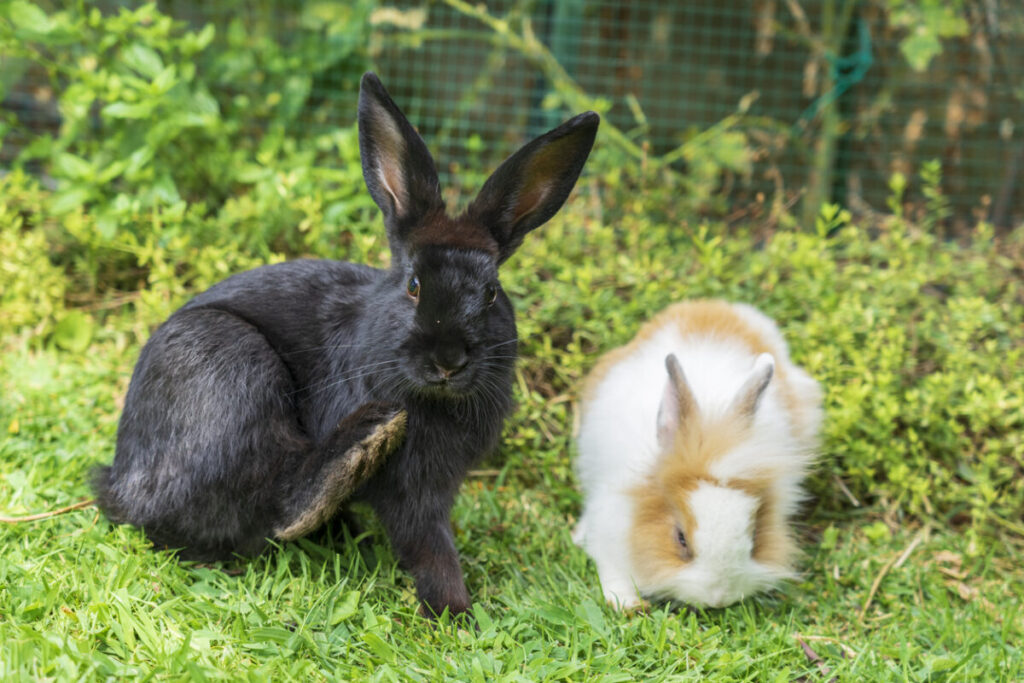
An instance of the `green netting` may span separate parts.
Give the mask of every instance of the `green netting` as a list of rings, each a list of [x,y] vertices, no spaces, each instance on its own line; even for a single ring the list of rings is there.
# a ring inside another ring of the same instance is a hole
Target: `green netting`
[[[233,30],[269,36],[287,49],[304,33],[330,34],[347,22],[366,22],[359,47],[434,150],[446,182],[478,180],[470,173],[490,166],[530,136],[542,132],[585,105],[597,107],[622,136],[600,140],[633,161],[668,156],[673,170],[714,174],[717,202],[706,210],[743,216],[746,208],[776,201],[798,213],[801,201],[813,212],[822,201],[835,201],[858,211],[886,211],[890,177],[901,172],[909,182],[905,200],[912,206],[921,201],[918,177],[926,161],[937,160],[954,222],[971,223],[982,217],[1004,227],[1024,219],[1024,7],[1018,0],[723,0],[716,2],[542,0],[478,4],[450,1],[389,3],[267,0],[252,3],[173,0],[160,3],[161,10],[196,26],[214,22],[220,41]],[[304,96],[302,123],[308,131],[352,124],[359,64],[350,59],[338,68],[323,67]],[[60,125],[60,115],[51,99],[42,101],[30,70],[6,93],[2,108],[15,114],[21,130],[10,133],[0,154],[0,163],[8,164],[32,137]],[[134,2],[106,2],[95,5],[107,12]]]
[[[666,153],[729,117],[737,117],[728,130],[741,133],[754,162],[750,170],[722,159],[735,202],[755,201],[759,193],[783,193],[787,203],[807,194],[862,209],[884,209],[890,175],[899,171],[913,180],[926,160],[941,162],[943,189],[960,220],[992,219],[1002,226],[1021,219],[1024,201],[1024,5],[1007,2],[965,3],[966,24],[956,29],[964,35],[940,39],[932,52],[908,42],[920,26],[895,26],[897,2],[831,2],[825,0],[693,3],[657,1],[611,2],[556,0],[549,2],[488,4],[492,15],[530,16],[532,31],[587,94],[608,100],[607,119],[657,155]],[[557,121],[570,111],[547,112],[543,105],[552,86],[539,67],[519,50],[487,44],[490,31],[450,5],[403,3],[403,9],[427,8],[422,32],[429,38],[413,48],[385,41],[376,56],[379,71],[446,158],[460,160],[470,155],[465,145],[475,134],[506,146]],[[928,3],[919,3],[905,18],[927,21]],[[391,32],[400,39],[409,32]]]

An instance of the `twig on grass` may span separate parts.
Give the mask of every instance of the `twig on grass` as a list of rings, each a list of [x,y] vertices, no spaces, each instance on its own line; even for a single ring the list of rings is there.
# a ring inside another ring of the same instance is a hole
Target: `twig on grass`
[[[19,517],[14,517],[0,516],[0,523],[8,523],[12,524],[36,521],[53,517],[75,510],[93,506],[95,503],[95,499],[89,499],[61,508],[41,513]]]
[[[867,597],[858,616],[858,623],[862,623],[878,589],[882,581],[889,572],[893,569],[897,569],[903,565],[913,551],[924,539],[929,527],[925,527],[919,532],[903,552],[899,556],[895,556],[886,564],[875,578],[871,586]]]
[[[852,659],[856,658],[857,652],[852,648],[838,638],[829,636],[801,634],[802,633],[794,633],[793,636],[799,640],[809,641],[812,642],[817,641],[831,643],[838,646],[841,650],[845,658]]]
[[[476,470],[472,470],[468,473],[470,477],[478,477],[482,478],[491,477],[496,477],[501,474],[502,470],[498,469],[478,469]]]
[[[927,526],[919,532],[908,546],[903,552],[893,566],[894,570],[900,568],[906,561],[915,548],[923,541],[925,535],[928,530]]]
[[[797,640],[808,660],[817,665],[818,668],[822,676],[828,676],[830,669],[824,662],[824,661],[801,637],[797,636]],[[829,683],[838,680],[834,677],[829,679]]]
[[[848,488],[840,477],[836,475],[833,475],[834,480],[843,494],[844,494],[854,507],[861,507],[861,503],[852,493]]]

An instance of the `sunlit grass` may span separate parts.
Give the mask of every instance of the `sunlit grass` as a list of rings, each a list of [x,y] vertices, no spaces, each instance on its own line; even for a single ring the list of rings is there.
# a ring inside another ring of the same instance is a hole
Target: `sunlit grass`
[[[358,543],[336,528],[247,561],[211,567],[183,564],[164,553],[153,553],[137,530],[109,525],[92,507],[42,521],[0,527],[0,672],[4,679],[129,677],[188,678],[439,680],[549,680],[600,677],[610,680],[702,679],[809,680],[946,679],[1019,679],[1024,672],[1020,656],[1023,561],[1019,538],[969,540],[937,520],[887,526],[876,510],[814,513],[802,531],[808,553],[803,579],[778,592],[723,610],[703,612],[654,607],[646,612],[623,616],[603,605],[594,569],[568,536],[578,501],[567,480],[532,487],[528,461],[514,455],[468,480],[454,514],[468,583],[475,600],[473,625],[429,622],[418,616],[412,581],[399,570],[374,519],[363,516],[368,531]],[[19,513],[59,506],[89,496],[84,479],[89,465],[110,458],[115,426],[117,373],[124,369],[126,353],[101,345],[87,358],[24,352],[5,353],[3,426],[17,425],[1,445],[3,510]]]
[[[1019,644],[1024,638],[1024,540],[1010,511],[1019,510],[1020,378],[1020,287],[1009,264],[996,265],[986,247],[960,253],[955,246],[928,246],[907,272],[870,265],[883,251],[856,239],[836,251],[792,235],[755,248],[741,236],[718,244],[686,231],[564,222],[535,237],[509,265],[505,280],[519,310],[523,345],[517,385],[518,410],[507,426],[501,449],[468,478],[454,510],[456,537],[474,606],[468,622],[420,618],[412,580],[398,568],[380,528],[368,511],[358,510],[365,532],[356,539],[333,527],[246,561],[210,566],[187,564],[152,550],[138,530],[110,525],[92,506],[40,521],[0,525],[0,680],[123,678],[301,680],[832,680],[1022,680],[1024,669]],[[695,611],[660,606],[622,615],[604,605],[595,569],[569,538],[580,504],[571,467],[572,402],[579,379],[600,353],[628,339],[640,321],[674,298],[713,294],[754,302],[779,320],[799,359],[824,383],[828,393],[825,448],[800,525],[803,577],[780,590],[723,610]],[[136,322],[128,308],[101,318],[86,353],[61,352],[28,335],[4,341],[0,362],[0,515],[15,516],[55,509],[86,499],[89,468],[111,459],[120,405],[137,351]],[[946,290],[949,301],[918,295],[923,283]],[[910,399],[932,411],[911,415],[899,410]]]

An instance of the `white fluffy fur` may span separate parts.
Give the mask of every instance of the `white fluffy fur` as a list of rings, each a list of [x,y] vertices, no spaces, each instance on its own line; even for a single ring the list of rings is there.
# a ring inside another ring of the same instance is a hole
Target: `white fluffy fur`
[[[696,520],[696,537],[688,540],[695,557],[687,567],[662,585],[637,586],[629,548],[634,506],[628,491],[645,484],[659,456],[657,437],[657,413],[667,380],[666,355],[676,354],[701,413],[708,417],[729,410],[739,390],[759,365],[771,361],[751,353],[741,342],[683,334],[673,320],[645,340],[609,370],[582,406],[577,443],[577,470],[584,495],[584,511],[572,538],[595,560],[606,599],[624,609],[638,604],[642,595],[676,599],[698,605],[722,606],[770,586],[787,573],[781,568],[766,567],[751,559],[753,520],[758,501],[742,491],[704,483],[691,494],[690,505]],[[775,363],[786,371],[787,382],[807,409],[807,428],[799,429],[778,396],[778,380],[770,381],[754,416],[752,438],[714,463],[709,474],[722,481],[746,475],[770,475],[786,514],[793,512],[801,497],[800,482],[813,455],[820,418],[820,388],[810,376],[789,362],[787,345],[773,322],[751,306],[734,304],[732,309],[771,343]]]

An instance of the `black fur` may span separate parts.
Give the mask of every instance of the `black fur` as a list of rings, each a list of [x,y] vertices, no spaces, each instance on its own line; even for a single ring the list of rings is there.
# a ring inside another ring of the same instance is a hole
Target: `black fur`
[[[386,271],[338,261],[299,261],[263,267],[231,277],[196,297],[159,327],[144,348],[134,372],[121,419],[114,465],[97,470],[95,484],[100,505],[112,520],[139,525],[157,545],[181,548],[184,556],[207,559],[260,552],[275,530],[303,511],[301,490],[317,486],[318,474],[379,425],[405,411],[406,438],[355,494],[373,507],[385,527],[401,564],[413,574],[421,601],[431,613],[466,611],[469,603],[449,522],[450,507],[469,466],[495,447],[509,409],[517,340],[512,306],[498,283],[498,267],[530,231],[552,216],[565,201],[592,146],[598,123],[597,114],[582,114],[523,148],[497,170],[464,216],[446,217],[433,161],[425,146],[372,73],[363,78],[359,109],[361,155],[368,188],[382,210],[392,251],[392,267]]]

